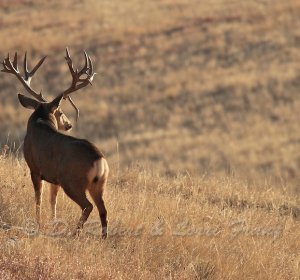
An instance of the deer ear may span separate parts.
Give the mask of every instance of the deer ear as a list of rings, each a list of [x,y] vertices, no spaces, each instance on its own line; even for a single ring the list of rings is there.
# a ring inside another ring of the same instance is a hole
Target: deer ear
[[[53,112],[58,109],[61,103],[63,96],[63,94],[62,94],[58,96],[49,103],[49,108],[51,112],[51,113],[55,113]]]
[[[23,107],[30,109],[31,109],[35,110],[38,106],[39,104],[40,106],[40,102],[36,100],[25,96],[21,94],[18,94],[18,97],[19,101]]]

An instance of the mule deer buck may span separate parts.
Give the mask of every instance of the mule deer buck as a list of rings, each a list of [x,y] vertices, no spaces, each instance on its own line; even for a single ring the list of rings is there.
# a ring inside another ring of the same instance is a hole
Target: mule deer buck
[[[107,213],[103,199],[103,193],[107,180],[109,172],[108,164],[103,155],[93,144],[86,140],[73,137],[62,133],[58,131],[59,126],[64,126],[66,130],[71,128],[64,123],[62,116],[65,116],[60,109],[60,105],[63,98],[69,100],[76,110],[78,119],[78,110],[69,95],[73,92],[84,87],[92,82],[94,75],[92,62],[89,56],[84,52],[85,56],[85,66],[80,70],[74,70],[71,58],[66,48],[66,59],[72,78],[72,82],[69,88],[61,93],[55,98],[51,102],[47,102],[42,93],[38,93],[31,88],[30,83],[32,77],[46,58],[41,59],[31,72],[27,70],[27,59],[25,54],[24,65],[25,78],[19,73],[17,53],[12,62],[8,56],[3,62],[3,67],[2,72],[10,73],[15,75],[19,79],[26,89],[35,99],[18,94],[19,101],[26,108],[34,110],[28,121],[27,128],[27,132],[24,141],[24,156],[30,171],[35,192],[36,208],[36,216],[38,224],[40,224],[42,181],[42,179],[56,186],[51,188],[51,198],[56,200],[56,196],[59,184],[66,194],[81,207],[82,213],[79,221],[77,225],[77,230],[80,230],[92,211],[93,206],[86,197],[86,191],[89,192],[97,207],[99,212],[102,229],[102,237],[107,238]],[[52,203],[52,210],[55,210]]]

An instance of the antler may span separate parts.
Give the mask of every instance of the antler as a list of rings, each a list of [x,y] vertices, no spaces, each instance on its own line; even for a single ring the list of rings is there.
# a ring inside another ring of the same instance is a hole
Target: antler
[[[71,58],[69,54],[68,48],[66,48],[66,60],[72,77],[72,81],[69,88],[62,92],[64,99],[68,99],[71,104],[76,112],[76,122],[79,117],[79,110],[71,98],[70,93],[74,92],[92,83],[94,77],[96,73],[94,73],[93,66],[90,56],[84,51],[85,61],[84,67],[80,70],[74,70],[73,63]],[[41,59],[31,71],[28,70],[27,57],[27,52],[25,53],[24,62],[24,77],[22,77],[20,72],[18,68],[18,56],[16,51],[13,61],[10,60],[9,53],[2,63],[3,67],[1,71],[15,75],[25,88],[33,97],[42,102],[48,102],[42,94],[42,92],[39,93],[32,89],[30,85],[31,80],[35,73],[40,67],[46,58],[46,56]]]
[[[25,88],[33,97],[42,102],[46,102],[46,100],[42,94],[42,92],[39,93],[33,90],[30,85],[31,80],[35,73],[40,67],[46,58],[46,56],[41,59],[31,71],[28,70],[27,59],[27,52],[25,53],[24,62],[24,77],[22,77],[20,71],[19,73],[18,64],[18,60],[17,51],[12,62],[10,59],[9,53],[2,63],[3,67],[4,68],[0,71],[15,75]]]
[[[89,84],[93,85],[92,84],[93,79],[96,73],[94,73],[93,66],[90,56],[89,57],[85,51],[84,52],[85,60],[85,64],[83,68],[79,71],[78,69],[74,70],[73,63],[69,53],[68,48],[66,48],[66,56],[65,58],[67,62],[72,78],[72,81],[70,87],[62,93],[65,99],[68,99],[71,104],[75,110],[76,112],[76,121],[78,120],[79,116],[79,110],[69,95],[70,95],[70,93],[74,92],[88,85]]]

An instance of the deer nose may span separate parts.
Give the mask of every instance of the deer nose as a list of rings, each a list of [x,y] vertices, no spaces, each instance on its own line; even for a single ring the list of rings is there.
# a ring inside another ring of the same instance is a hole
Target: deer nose
[[[66,124],[65,126],[66,130],[70,130],[72,128],[72,124]]]

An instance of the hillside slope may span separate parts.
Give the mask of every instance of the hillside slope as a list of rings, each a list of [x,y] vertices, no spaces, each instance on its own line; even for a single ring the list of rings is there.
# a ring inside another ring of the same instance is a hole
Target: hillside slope
[[[138,162],[152,164],[172,175],[178,172],[209,173],[227,173],[236,172],[250,178],[260,175],[298,181],[300,166],[300,131],[298,110],[300,103],[300,51],[300,4],[296,1],[268,1],[243,4],[238,2],[221,0],[203,2],[179,0],[175,1],[154,1],[148,3],[132,0],[121,3],[114,1],[97,2],[93,0],[78,1],[50,2],[23,1],[3,2],[0,14],[1,38],[0,55],[5,58],[7,52],[18,51],[21,55],[28,50],[32,64],[45,53],[49,58],[34,81],[34,87],[52,96],[68,86],[70,76],[63,58],[65,45],[69,47],[77,65],[83,60],[81,49],[86,49],[91,55],[98,73],[93,86],[73,96],[82,111],[78,129],[72,132],[98,143],[114,163],[118,160],[125,166]],[[17,106],[16,91],[25,91],[9,75],[1,74],[0,110],[1,143],[9,142],[9,146],[19,146],[22,141],[29,112]],[[68,104],[62,104],[71,117],[73,112]]]

